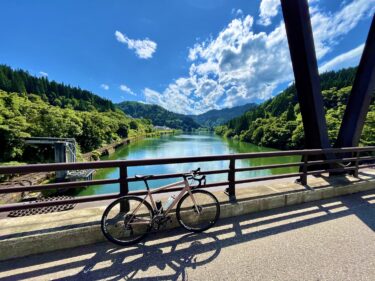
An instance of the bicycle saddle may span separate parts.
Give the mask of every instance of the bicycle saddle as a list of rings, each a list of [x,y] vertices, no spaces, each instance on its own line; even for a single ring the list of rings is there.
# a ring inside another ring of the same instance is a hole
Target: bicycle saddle
[[[153,175],[135,175],[135,178],[145,180],[149,179],[153,177]]]

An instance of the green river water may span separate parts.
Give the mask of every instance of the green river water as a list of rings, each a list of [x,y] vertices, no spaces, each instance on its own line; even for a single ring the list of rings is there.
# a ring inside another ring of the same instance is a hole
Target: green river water
[[[161,158],[212,155],[253,152],[275,151],[272,149],[258,146],[247,143],[224,138],[208,133],[202,133],[198,134],[182,134],[143,139],[119,149],[113,154],[101,160],[134,159]],[[216,161],[214,162],[209,162],[178,164],[160,165],[137,167],[130,167],[127,174],[132,177],[136,174],[162,174],[186,172],[199,167],[203,170],[227,169],[229,165],[229,161]],[[256,159],[240,160],[236,160],[236,167],[244,167],[282,163],[295,162],[300,161],[299,157],[293,156],[288,157],[277,157]],[[298,168],[295,167],[291,168],[282,168],[236,173],[236,179],[295,172]],[[107,185],[93,186],[81,191],[79,195],[87,195],[111,193],[119,191],[119,184]],[[119,172],[117,168],[98,170],[95,174],[94,179],[106,179],[119,177]],[[217,175],[207,175],[207,182],[225,181],[227,177],[226,173]],[[165,180],[160,180],[150,181],[150,186],[154,188],[166,184],[176,181],[181,179],[169,179]],[[130,191],[144,189],[144,184],[141,182],[134,182],[129,185]]]

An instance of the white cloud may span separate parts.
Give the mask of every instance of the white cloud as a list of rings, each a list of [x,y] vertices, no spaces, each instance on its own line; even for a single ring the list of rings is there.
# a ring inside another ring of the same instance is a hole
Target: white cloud
[[[156,103],[174,112],[195,114],[204,112],[209,110],[235,106],[248,102],[267,99],[273,96],[278,86],[293,80],[293,76],[285,28],[283,21],[276,25],[271,32],[253,32],[254,18],[248,15],[232,20],[217,36],[196,44],[189,50],[188,58],[191,62],[188,75],[177,79],[171,83],[162,91],[158,92],[148,88],[144,90],[146,102]],[[364,19],[369,15],[369,11],[374,10],[375,5],[371,5],[375,0],[355,0],[333,13],[322,12],[315,0],[311,5],[313,30],[318,59],[322,59],[325,55],[333,50],[335,46],[342,38],[346,34],[357,25],[360,19]],[[341,60],[350,58],[348,55],[340,58]],[[353,10],[349,14],[348,9]],[[330,67],[329,63],[326,67]]]
[[[154,90],[147,88],[145,88],[143,92],[146,99],[146,103],[153,104],[157,104],[167,109],[169,109],[168,101],[167,103],[165,100],[165,96]],[[174,111],[176,110],[171,110]]]
[[[271,18],[275,17],[278,13],[278,11],[280,4],[280,0],[262,0],[261,4],[260,5],[260,12],[259,17],[260,17],[257,23],[262,25],[267,26],[271,24]]]
[[[48,73],[44,72],[45,71],[41,71],[40,70],[39,75],[43,77],[48,77]]]
[[[280,9],[279,8],[281,4],[281,0],[261,0],[259,18],[257,22],[257,23],[261,25],[267,26],[271,24],[271,19],[278,15]],[[311,5],[316,3],[320,0],[308,0],[310,7],[311,8]],[[310,10],[311,13],[311,9]]]
[[[105,90],[107,90],[105,91],[109,90],[109,85],[105,84],[101,84],[100,87]]]
[[[335,70],[347,67],[359,65],[358,64],[364,48],[364,44],[362,44],[357,47],[345,53],[339,55],[329,61],[323,63],[321,67],[319,68],[319,72],[324,72],[328,71]]]
[[[115,34],[116,39],[121,43],[128,46],[127,47],[131,50],[135,50],[136,55],[140,58],[143,59],[147,59],[152,58],[153,55],[156,50],[158,44],[154,42],[147,38],[143,39],[144,40],[132,39],[128,38],[127,36],[119,31],[116,31]]]
[[[121,84],[119,88],[120,88],[120,90],[131,95],[136,96],[136,95],[130,88],[123,84]]]
[[[231,12],[232,15],[237,16],[239,17],[243,15],[243,11],[241,9],[237,9],[233,8]]]
[[[234,19],[228,25],[216,38],[196,45],[189,50],[189,57],[192,62],[189,72],[189,77],[180,78],[172,83],[161,93],[149,89],[145,90],[146,102],[157,103],[178,113],[200,113],[212,109],[218,109],[224,107],[230,107],[256,99],[265,99],[270,97],[273,91],[279,83],[291,80],[291,66],[289,62],[289,52],[285,38],[285,30],[283,24],[269,34],[263,32],[257,33],[252,32],[253,18],[249,15],[241,19]]]
[[[373,15],[375,11],[375,0],[354,0],[335,13],[323,12],[316,6],[312,6],[310,9],[312,26],[317,56],[318,59],[322,58],[336,46],[342,37],[350,32],[360,21]]]

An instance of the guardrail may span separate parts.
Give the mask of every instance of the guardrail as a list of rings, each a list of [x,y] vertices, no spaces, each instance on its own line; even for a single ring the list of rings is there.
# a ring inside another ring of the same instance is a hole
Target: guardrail
[[[99,169],[104,168],[119,168],[119,178],[113,179],[92,180],[75,182],[67,182],[46,184],[30,186],[17,186],[0,188],[0,194],[5,193],[9,193],[67,188],[76,188],[95,185],[119,184],[120,188],[118,193],[77,197],[73,199],[50,202],[8,204],[0,206],[0,212],[4,212],[16,210],[66,204],[79,203],[104,200],[113,199],[126,195],[142,195],[147,193],[143,191],[129,192],[128,182],[138,181],[138,179],[128,176],[128,167],[154,165],[188,163],[219,161],[229,161],[229,169],[202,171],[201,173],[206,175],[217,174],[228,174],[228,181],[208,183],[206,187],[228,186],[227,190],[230,197],[235,196],[235,188],[236,184],[294,177],[299,177],[301,184],[307,185],[307,175],[317,175],[327,173],[353,172],[354,176],[358,176],[358,171],[361,169],[375,166],[375,146],[371,147],[360,147],[321,149],[298,150],[253,153],[248,153],[192,157],[164,158],[159,159],[125,160],[70,163],[37,164],[31,165],[4,167],[0,167],[0,174],[25,174],[39,172],[49,172],[65,170]],[[275,157],[281,157],[284,156],[301,156],[302,161],[298,162],[247,167],[243,168],[236,168],[236,160],[247,159]],[[286,167],[298,167],[300,172],[265,176],[236,180],[236,173],[240,172],[280,168]],[[174,174],[165,174],[155,175],[152,180],[175,178],[181,177],[183,174],[176,173]],[[167,192],[180,190],[175,188],[167,190]],[[351,163],[348,165],[341,165],[339,164]]]

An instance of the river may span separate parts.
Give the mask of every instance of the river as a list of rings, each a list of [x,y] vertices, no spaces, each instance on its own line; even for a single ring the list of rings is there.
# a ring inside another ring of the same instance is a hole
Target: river
[[[224,138],[208,133],[194,134],[189,134],[169,135],[152,138],[146,138],[122,147],[113,154],[107,157],[103,157],[102,160],[136,159],[159,158],[212,155],[251,152],[276,151],[273,149],[262,147],[247,143]],[[194,163],[146,166],[142,167],[130,167],[128,171],[128,176],[133,176],[136,174],[155,174],[178,173],[184,172],[201,167],[202,170],[227,169],[229,165],[229,161],[216,161],[210,162]],[[287,157],[277,157],[256,159],[240,160],[236,160],[236,167],[244,167],[282,163],[295,162],[300,161],[299,157],[293,156]],[[252,177],[294,172],[299,168],[282,168],[236,173],[236,178],[240,179]],[[93,186],[81,191],[79,195],[88,195],[118,192],[119,188],[118,184]],[[100,179],[118,178],[119,172],[117,168],[106,169],[98,170],[93,178]],[[228,176],[225,174],[207,176],[207,182],[225,181]],[[179,179],[168,179],[164,180],[150,181],[150,186],[153,188],[178,180]],[[141,182],[134,182],[129,185],[130,191],[144,189],[144,184]]]

